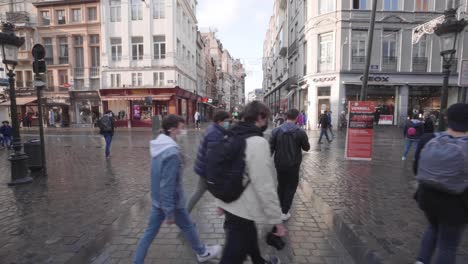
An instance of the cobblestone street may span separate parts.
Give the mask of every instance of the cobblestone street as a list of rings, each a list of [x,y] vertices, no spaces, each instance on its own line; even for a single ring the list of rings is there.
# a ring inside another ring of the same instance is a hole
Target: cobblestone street
[[[149,131],[132,131],[124,130],[117,133],[113,144],[111,160],[104,159],[102,138],[93,132],[66,130],[49,130],[46,136],[47,146],[48,178],[36,177],[33,184],[11,188],[6,186],[10,176],[6,150],[0,152],[0,164],[3,169],[0,175],[0,197],[2,204],[0,211],[0,232],[5,235],[0,238],[0,258],[3,263],[130,263],[138,240],[146,226],[150,207],[149,192],[149,165],[148,142],[152,137]],[[285,263],[352,263],[351,259],[319,213],[312,207],[306,192],[300,191],[294,205],[293,217],[288,223],[290,232],[286,249],[279,253],[264,244],[262,246],[264,254],[278,254]],[[146,263],[196,263],[193,252],[186,244],[177,228],[165,226],[150,250]],[[202,238],[207,243],[224,243],[223,219],[216,215],[213,198],[207,194],[197,207],[193,215]],[[187,194],[191,193],[197,178],[191,170],[201,132],[189,131],[189,135],[181,141],[185,156],[186,169],[184,173],[184,181]],[[32,138],[36,131],[23,131],[24,139]],[[259,227],[263,242],[266,230],[270,227]]]

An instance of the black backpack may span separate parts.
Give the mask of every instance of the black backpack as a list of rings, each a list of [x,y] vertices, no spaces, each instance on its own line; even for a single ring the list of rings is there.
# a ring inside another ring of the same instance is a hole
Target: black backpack
[[[209,150],[207,154],[206,181],[208,191],[216,198],[224,202],[229,203],[236,201],[241,195],[250,182],[250,179],[245,185],[243,181],[244,177],[245,161],[246,137],[237,134],[232,131],[227,131],[224,138]]]
[[[277,135],[275,141],[276,139],[275,161],[275,165],[280,168],[289,167],[296,164],[301,162],[302,158],[302,154],[301,151],[298,151],[297,136],[296,131],[284,131],[280,130]]]
[[[112,122],[111,117],[105,115],[99,120],[98,125],[102,133],[103,132],[112,132]]]

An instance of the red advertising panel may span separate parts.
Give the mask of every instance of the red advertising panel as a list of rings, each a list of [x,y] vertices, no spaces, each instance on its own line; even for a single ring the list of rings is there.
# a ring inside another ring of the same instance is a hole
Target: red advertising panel
[[[375,106],[375,102],[365,101],[349,101],[349,116],[346,147],[346,159],[355,160],[372,160],[373,130]]]

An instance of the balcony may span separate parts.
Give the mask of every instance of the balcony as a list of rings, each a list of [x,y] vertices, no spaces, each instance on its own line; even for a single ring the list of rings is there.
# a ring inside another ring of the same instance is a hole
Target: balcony
[[[288,50],[288,54],[290,55],[294,54],[297,50],[298,49],[297,40],[296,40],[289,46]]]
[[[74,68],[73,71],[74,75],[73,73],[74,78],[84,78],[84,68]]]
[[[20,61],[24,61],[33,60],[32,54],[31,51],[21,50],[19,51],[18,52],[18,60]]]
[[[90,78],[99,78],[100,76],[100,67],[98,66],[94,66],[96,67],[91,67],[89,70],[89,74]]]
[[[15,12],[6,12],[6,20],[14,24],[25,23],[29,23],[29,16],[28,12],[22,11],[17,11]]]
[[[54,63],[54,61],[52,57],[48,58],[50,57],[45,57],[44,59],[47,65],[53,65]]]
[[[425,57],[413,57],[413,72],[427,72],[428,59]]]
[[[397,71],[397,64],[398,60],[397,57],[383,57],[382,64],[382,71]]]
[[[364,70],[365,68],[365,56],[352,56],[352,62],[351,69],[354,70]]]
[[[69,59],[68,56],[66,57],[59,57],[59,64],[67,64],[69,63]]]

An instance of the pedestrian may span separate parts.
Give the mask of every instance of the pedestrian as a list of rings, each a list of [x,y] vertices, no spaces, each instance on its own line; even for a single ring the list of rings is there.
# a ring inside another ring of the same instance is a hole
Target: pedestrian
[[[176,142],[178,135],[183,131],[185,122],[183,118],[175,115],[169,115],[163,119],[162,124],[163,132],[154,140],[150,141],[151,167],[151,192],[152,206],[148,226],[143,235],[137,247],[134,259],[134,264],[143,264],[149,248],[158,233],[160,228],[164,221],[169,225],[175,224],[181,229],[195,252],[198,262],[204,262],[219,257],[221,250],[221,246],[217,245],[213,246],[206,245],[201,242],[198,235],[194,224],[189,215],[188,211],[185,206],[185,197],[183,189],[182,176],[183,171],[181,155],[179,146]]]
[[[319,121],[319,125],[318,125],[321,130],[320,131],[320,135],[319,139],[318,144],[322,144],[322,138],[324,134],[326,138],[329,143],[333,142],[332,141],[329,137],[327,132],[329,128],[330,125],[328,116],[325,111],[320,117]]]
[[[9,124],[9,121],[4,121],[3,120],[2,125],[0,128],[0,135],[1,133],[3,138],[2,145],[2,146],[6,147],[9,149],[11,149],[12,141],[12,128]]]
[[[112,111],[109,110],[105,112],[105,114],[101,118],[98,123],[98,125],[100,129],[100,134],[102,134],[105,140],[105,154],[106,158],[110,158],[110,150],[113,137],[115,129],[115,122]]]
[[[402,160],[405,161],[407,157],[407,155],[412,146],[414,146],[414,152],[416,155],[416,149],[418,148],[418,144],[420,140],[424,133],[424,124],[418,119],[418,115],[414,115],[413,119],[407,121],[404,131],[405,143],[404,151],[403,153]]]
[[[285,119],[284,117],[283,110],[280,110],[280,112],[276,114],[274,122],[275,122],[275,126],[277,127],[283,124]]]
[[[339,122],[339,130],[340,132],[344,131],[347,127],[347,123],[346,112],[344,111],[342,111],[340,115]]]
[[[237,199],[231,202],[227,202],[217,199],[218,205],[225,213],[225,221],[224,226],[226,234],[226,241],[225,246],[220,264],[242,264],[249,255],[253,264],[280,263],[279,257],[270,257],[267,262],[262,256],[259,247],[256,223],[275,225],[276,229],[275,235],[282,237],[288,232],[282,223],[280,206],[276,190],[275,172],[268,142],[263,136],[263,132],[268,128],[268,123],[271,113],[267,106],[257,100],[248,104],[243,111],[243,121],[231,129],[232,134],[244,139],[245,147],[236,161],[241,160],[243,169],[242,173],[244,181],[239,182],[245,184]],[[211,168],[212,157],[220,156],[214,151],[207,154],[210,161],[207,168]],[[237,184],[231,187],[236,188]]]
[[[468,104],[459,103],[451,106],[447,111],[448,125],[447,132],[426,134],[422,137],[416,153],[416,158],[414,164],[414,169],[419,185],[415,198],[420,208],[425,214],[429,224],[422,238],[416,264],[429,264],[436,250],[437,252],[435,264],[455,264],[457,250],[468,223],[468,176],[467,172],[468,148]]]
[[[435,129],[434,122],[429,113],[425,115],[424,126],[424,133],[434,133]]]
[[[207,153],[211,148],[215,144],[223,139],[226,133],[230,126],[230,114],[226,111],[220,110],[215,113],[213,123],[207,128],[204,136],[200,143],[198,149],[197,158],[195,162],[194,169],[197,175],[200,177],[195,191],[189,200],[187,207],[190,214],[196,204],[201,198],[207,189],[206,182],[206,173]]]
[[[304,117],[303,112],[300,112],[297,120],[297,123],[300,128],[303,128],[304,126]]]
[[[329,128],[330,133],[334,139],[335,136],[333,132],[332,117],[332,111],[325,111],[325,114],[326,112],[328,119],[329,125],[328,129]]]
[[[194,115],[195,125],[196,123],[196,129],[198,129],[199,131],[200,127],[201,116],[200,114],[197,110]]]
[[[292,109],[287,112],[286,116],[287,120],[283,125],[273,130],[270,141],[271,151],[274,155],[274,161],[277,173],[278,185],[277,191],[282,211],[282,220],[285,221],[291,217],[290,210],[299,182],[299,172],[302,159],[302,150],[307,151],[311,150],[308,137],[304,130],[297,126],[296,126],[295,122],[300,112],[296,109]]]

